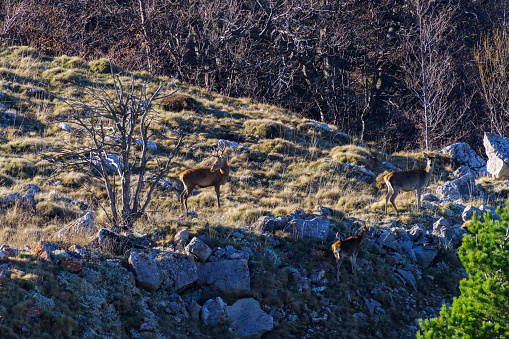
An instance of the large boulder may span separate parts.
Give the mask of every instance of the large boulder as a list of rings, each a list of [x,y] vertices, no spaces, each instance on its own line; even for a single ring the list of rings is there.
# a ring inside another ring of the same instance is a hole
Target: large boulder
[[[198,275],[198,283],[210,285],[217,288],[222,291],[231,291],[250,290],[250,275],[248,265],[248,261],[245,259],[239,259],[237,260],[220,260],[216,262],[196,263]]]
[[[329,228],[330,222],[328,218],[324,215],[307,214],[300,209],[298,209],[289,215],[289,221],[285,227],[285,231],[291,233],[297,237],[310,237],[317,238],[322,240],[326,240],[329,232]]]
[[[237,301],[231,306],[226,306],[226,312],[231,323],[230,328],[238,337],[244,337],[257,338],[263,334],[273,329],[273,317],[269,315],[261,309],[258,301],[252,298],[245,298]]]
[[[467,143],[456,143],[442,149],[439,153],[444,154],[448,154],[452,159],[461,164],[475,169],[483,167],[486,163]]]
[[[495,134],[485,133],[484,136],[483,142],[488,159],[487,164],[487,172],[496,178],[509,178],[509,138],[503,138]]]
[[[155,257],[160,270],[162,285],[162,287],[170,293],[177,293],[187,288],[198,280],[198,275],[196,266],[192,257],[165,251],[163,251]]]
[[[138,284],[150,290],[157,290],[160,285],[160,278],[159,269],[156,262],[154,258],[147,254],[143,253],[132,252],[130,256],[128,261],[135,273]]]
[[[442,200],[447,201],[452,201],[463,198],[470,198],[478,193],[478,188],[475,184],[475,177],[470,172],[457,179],[446,182],[444,185],[437,187],[436,191],[436,195]]]

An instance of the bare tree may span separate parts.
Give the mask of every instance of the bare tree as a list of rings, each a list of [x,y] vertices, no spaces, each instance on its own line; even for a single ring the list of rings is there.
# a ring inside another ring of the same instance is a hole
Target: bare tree
[[[1,5],[0,10],[2,14],[0,14],[0,38],[4,38],[9,35],[13,28],[17,25],[17,21],[23,13],[27,8],[27,0],[4,0]]]
[[[487,34],[482,37],[478,47],[474,50],[474,55],[479,71],[481,88],[483,96],[488,108],[491,127],[491,132],[495,132],[501,136],[506,136],[509,119],[509,76],[508,72],[509,54],[509,32],[505,29],[495,31],[492,35]]]
[[[173,148],[165,161],[151,153],[150,149],[154,144],[151,138],[158,134],[150,125],[156,117],[152,112],[153,101],[172,95],[162,93],[173,86],[174,82],[156,89],[153,93],[149,93],[146,82],[141,87],[135,86],[135,80],[132,76],[130,84],[124,84],[119,76],[112,73],[114,87],[110,90],[87,86],[82,89],[92,99],[86,102],[65,100],[72,109],[67,122],[75,126],[76,137],[63,148],[59,159],[64,166],[75,165],[86,166],[97,171],[102,178],[108,195],[109,209],[106,213],[114,227],[130,228],[138,218],[144,214],[157,184],[168,171],[172,161],[182,141],[182,135],[180,131],[175,139]],[[148,161],[156,162],[155,168],[149,168]]]
[[[452,56],[447,39],[451,26],[451,20],[455,12],[453,7],[447,4],[443,6],[431,0],[411,0],[410,3],[415,21],[415,27],[406,33],[404,61],[402,67],[404,74],[404,81],[406,85],[413,93],[418,102],[416,106],[420,125],[423,131],[423,143],[427,151],[440,141],[460,119],[456,113],[457,103],[453,97],[453,90],[457,84],[457,80],[454,74]]]

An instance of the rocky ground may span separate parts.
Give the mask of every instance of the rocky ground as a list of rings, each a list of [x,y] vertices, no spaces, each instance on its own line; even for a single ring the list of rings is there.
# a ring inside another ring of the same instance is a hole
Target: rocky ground
[[[0,338],[190,338],[265,337],[269,338],[378,337],[399,338],[414,337],[421,319],[434,317],[459,294],[459,281],[467,276],[456,252],[467,232],[464,226],[474,215],[498,217],[495,207],[505,204],[509,187],[505,179],[507,141],[487,134],[482,157],[463,142],[435,151],[437,159],[432,178],[422,197],[422,212],[416,210],[414,193],[400,194],[395,201],[401,212],[398,217],[391,207],[385,216],[385,187],[376,188],[377,178],[385,171],[423,167],[421,153],[386,154],[322,122],[300,119],[276,107],[226,97],[180,84],[186,104],[174,111],[156,108],[158,136],[182,128],[188,136],[169,174],[159,183],[148,215],[128,231],[110,228],[102,208],[107,196],[99,178],[88,170],[67,169],[59,171],[41,155],[54,153],[59,142],[72,138],[75,125],[58,120],[65,110],[56,96],[80,97],[81,93],[66,81],[86,78],[97,84],[108,83],[108,74],[93,74],[85,61],[73,57],[47,58],[27,48],[10,48],[2,52],[0,107],[0,210]],[[189,199],[190,212],[181,214],[178,198],[183,186],[177,181],[178,173],[208,160],[217,142],[228,144],[231,172],[226,184],[221,187],[221,209],[216,208],[215,195],[207,189],[197,190]],[[341,265],[339,282],[330,246],[336,239],[356,235],[364,225],[371,235],[362,245],[357,260],[358,275],[354,278],[348,260]],[[156,137],[149,151],[164,158],[172,142]],[[144,75],[137,75],[141,81],[158,82]]]

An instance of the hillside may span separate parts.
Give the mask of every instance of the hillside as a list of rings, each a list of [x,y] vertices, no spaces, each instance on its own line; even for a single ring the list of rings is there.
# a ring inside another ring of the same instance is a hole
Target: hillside
[[[177,81],[168,91],[179,90],[165,102],[153,106],[153,142],[158,146],[151,150],[150,171],[167,159],[180,129],[185,136],[166,176],[154,192],[145,217],[139,219],[130,230],[97,231],[111,226],[107,217],[108,196],[101,178],[87,166],[61,167],[53,160],[66,145],[79,145],[88,142],[75,129],[73,122],[68,119],[70,101],[88,102],[92,99],[77,83],[111,92],[113,83],[104,59],[87,62],[78,57],[47,57],[28,47],[8,47],[0,50],[0,209],[0,284],[0,338],[93,338],[97,337],[138,338],[235,337],[240,330],[231,320],[207,318],[204,308],[213,304],[221,310],[220,296],[230,312],[237,301],[252,298],[259,303],[259,313],[273,325],[262,337],[302,338],[323,337],[415,337],[419,319],[433,317],[459,293],[458,283],[466,274],[455,252],[465,231],[460,227],[470,206],[484,208],[504,205],[508,191],[502,183],[484,176],[477,179],[469,192],[455,200],[440,196],[437,189],[451,180],[460,164],[446,154],[437,153],[434,170],[418,213],[413,192],[401,193],[396,201],[400,216],[389,206],[389,215],[385,215],[385,187],[376,188],[376,176],[387,170],[425,168],[425,159],[421,153],[386,153],[378,144],[365,145],[332,126],[301,118],[287,110],[248,99],[227,97]],[[213,187],[195,189],[187,201],[189,206],[198,216],[182,217],[179,196],[183,188],[177,177],[182,170],[211,164],[219,139],[228,142],[229,179],[221,188],[221,208],[217,207]],[[358,278],[354,279],[348,259],[341,267],[339,283],[336,279],[335,259],[330,249],[336,232],[343,238],[357,234],[362,226],[370,227],[371,237],[362,245],[357,262]],[[173,80],[144,73],[121,73],[120,80],[139,88],[146,84],[148,93]],[[209,276],[189,278],[208,265],[246,263],[221,283],[208,281]],[[291,223],[308,218],[322,220],[326,233],[318,238],[288,231]],[[210,251],[202,264],[199,254],[191,255],[189,241],[196,236]],[[90,237],[71,233],[73,222],[83,216],[85,226],[95,230]],[[241,270],[248,276],[235,275]]]

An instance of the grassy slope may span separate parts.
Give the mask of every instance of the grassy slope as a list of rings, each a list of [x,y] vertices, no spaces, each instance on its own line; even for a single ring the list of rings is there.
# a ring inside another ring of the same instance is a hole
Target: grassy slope
[[[219,139],[236,141],[251,149],[248,153],[230,151],[231,177],[221,189],[222,208],[217,210],[213,188],[196,190],[188,201],[189,207],[199,212],[199,220],[186,222],[179,220],[178,190],[156,192],[147,219],[134,226],[136,231],[155,235],[160,246],[169,243],[177,231],[185,227],[194,235],[204,233],[209,234],[211,247],[231,245],[240,249],[244,240],[272,247],[254,235],[246,233],[243,241],[235,237],[236,231],[249,225],[263,215],[284,216],[299,207],[311,213],[320,204],[333,210],[332,222],[334,230],[350,236],[363,222],[369,226],[394,225],[405,227],[420,223],[429,227],[448,206],[431,205],[422,213],[416,213],[413,193],[402,193],[396,202],[403,213],[399,219],[383,215],[384,195],[373,183],[343,169],[338,162],[364,165],[376,174],[382,172],[381,161],[388,161],[405,170],[425,164],[420,154],[386,154],[381,150],[358,146],[358,141],[340,135],[311,128],[308,122],[279,108],[258,103],[246,98],[230,98],[179,83],[179,92],[193,97],[201,107],[171,113],[156,106],[156,127],[164,136],[181,127],[186,133],[184,144],[168,176],[179,188],[178,173],[187,168],[210,164],[212,151]],[[329,243],[308,239],[293,239],[279,232],[275,237],[283,244],[273,249],[285,264],[279,267],[265,258],[250,261],[252,291],[243,294],[258,299],[267,311],[272,311],[278,325],[270,335],[289,336],[393,337],[412,332],[413,319],[436,312],[442,300],[450,301],[456,293],[461,271],[455,254],[443,248],[436,264],[422,272],[424,278],[419,281],[419,292],[414,292],[395,278],[384,258],[364,247],[360,255],[360,278],[353,282],[348,261],[342,268],[343,281],[336,285],[332,283],[335,272]],[[26,183],[36,183],[43,191],[36,195],[37,211],[34,215],[15,208],[5,209],[0,216],[0,243],[18,248],[35,243],[37,239],[52,240],[53,233],[84,212],[60,197],[70,197],[88,204],[90,210],[99,215],[95,222],[98,227],[107,226],[107,219],[91,198],[91,191],[104,203],[105,194],[99,179],[78,168],[54,174],[54,165],[43,160],[39,154],[53,152],[57,144],[69,138],[68,133],[60,129],[57,119],[68,110],[62,102],[51,97],[29,98],[26,92],[33,87],[63,97],[80,96],[80,91],[67,80],[109,83],[111,75],[92,73],[85,62],[78,58],[47,58],[30,49],[18,47],[0,50],[0,91],[9,95],[1,100],[17,118],[2,122],[0,141],[0,196],[14,192],[22,192]],[[128,301],[117,291],[108,291],[108,301],[118,313],[108,319],[105,314],[93,315],[80,308],[78,314],[90,320],[84,322],[71,308],[73,303],[78,304],[87,288],[80,286],[69,301],[58,298],[62,288],[61,265],[45,265],[27,253],[14,259],[17,275],[0,287],[2,303],[0,314],[8,326],[0,325],[3,334],[28,336],[32,333],[59,333],[64,338],[72,333],[82,336],[88,326],[94,326],[111,335],[125,335],[141,321],[138,310],[151,305],[150,297],[160,301],[166,296],[141,292],[150,301]],[[228,331],[223,327],[207,328],[195,321],[180,323],[162,311],[158,320],[160,333],[188,335],[220,336]],[[323,292],[299,291],[285,270],[286,266],[304,269],[309,273],[319,267],[326,267],[329,283]],[[33,302],[33,293],[55,300],[54,312],[33,321],[22,311]],[[364,298],[373,298],[380,302],[386,313],[370,316],[367,322],[353,316],[359,312],[367,313]],[[440,158],[430,186],[435,187],[454,166],[449,159]],[[205,289],[193,289],[184,293],[184,299],[196,298],[200,304],[218,293]],[[154,88],[170,79],[154,79],[145,74],[136,74],[137,84],[147,81]],[[160,146],[158,153],[164,159],[164,147],[172,147],[171,141],[162,138],[153,140]],[[100,264],[105,258],[99,257],[87,272],[101,272]],[[221,295],[231,305],[240,295]],[[117,330],[107,327],[109,322],[120,325]],[[328,318],[313,323],[312,318],[319,318],[326,314]],[[82,285],[95,279],[85,275]],[[101,286],[107,289],[108,279],[105,275]],[[398,268],[406,263],[397,258]],[[309,255],[321,249],[323,255]],[[17,312],[6,311],[13,307]]]

